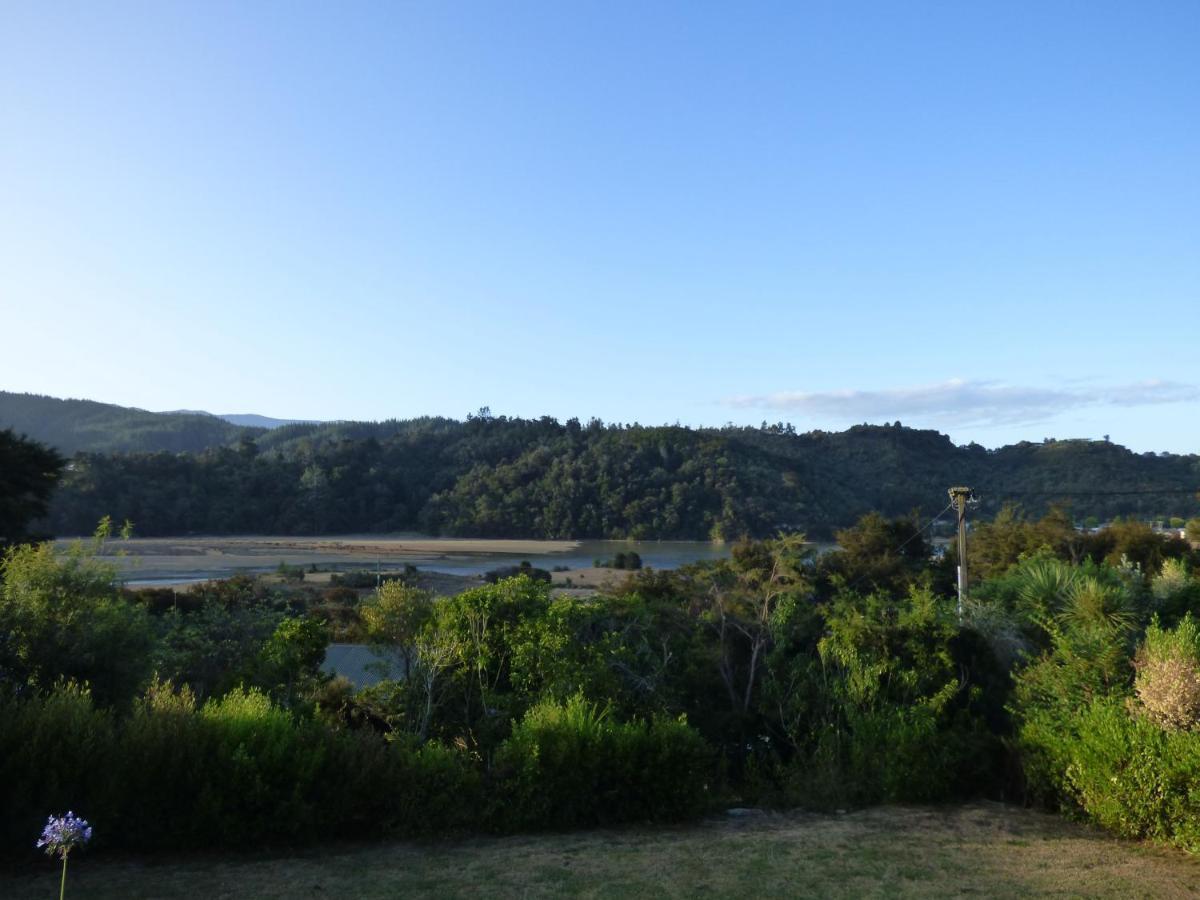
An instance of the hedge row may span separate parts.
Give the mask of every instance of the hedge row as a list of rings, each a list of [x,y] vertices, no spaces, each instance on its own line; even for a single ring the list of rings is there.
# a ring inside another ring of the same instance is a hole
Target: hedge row
[[[503,831],[687,818],[702,812],[707,803],[709,761],[702,739],[681,720],[615,723],[580,700],[537,706],[515,728],[489,768],[469,752],[432,743],[418,746],[361,730],[337,730],[278,708],[259,692],[238,690],[198,708],[190,696],[159,685],[125,717],[95,707],[87,691],[70,685],[26,699],[0,699],[0,834],[8,852],[32,846],[46,815],[71,808],[94,823],[98,845],[135,849],[186,848],[292,843],[338,836],[419,836],[461,831]]]

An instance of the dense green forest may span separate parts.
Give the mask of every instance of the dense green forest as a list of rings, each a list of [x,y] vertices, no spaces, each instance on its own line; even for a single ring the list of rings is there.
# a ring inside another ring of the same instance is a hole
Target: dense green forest
[[[61,534],[86,534],[103,515],[134,521],[144,536],[196,533],[333,533],[417,530],[446,535],[555,538],[729,539],[795,530],[825,538],[872,509],[893,517],[917,511],[930,517],[945,507],[947,486],[967,483],[981,495],[984,518],[1014,501],[1034,516],[1054,505],[1066,505],[1077,519],[1124,516],[1189,518],[1200,513],[1200,456],[1137,454],[1108,442],[1077,440],[1022,443],[990,451],[978,445],[957,446],[944,434],[894,425],[853,427],[843,432],[798,433],[785,424],[700,429],[498,417],[482,412],[463,421],[442,418],[290,425],[268,431],[227,426],[182,453],[173,442],[186,432],[191,417],[126,411],[132,418],[111,420],[105,446],[130,446],[137,438],[148,442],[141,452],[80,451],[68,466],[42,529]],[[0,421],[66,452],[72,448],[54,439],[54,430],[71,431],[63,415],[46,424]],[[161,418],[180,430],[156,436],[136,416]]]

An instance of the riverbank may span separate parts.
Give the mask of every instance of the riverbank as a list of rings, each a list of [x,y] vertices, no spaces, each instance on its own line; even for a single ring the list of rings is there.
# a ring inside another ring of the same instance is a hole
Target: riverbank
[[[702,542],[551,541],[514,539],[437,538],[419,535],[345,535],[306,537],[265,535],[261,536],[214,536],[117,539],[107,542],[103,555],[115,564],[130,585],[179,585],[242,574],[265,574],[283,566],[334,571],[357,569],[396,571],[410,564],[422,570],[461,576],[479,576],[490,570],[528,560],[533,566],[550,570],[591,570],[596,560],[613,558],[620,550],[638,552],[646,565],[666,569],[703,559],[727,557],[729,546]],[[72,545],[72,540],[59,540],[55,545],[63,553]],[[590,587],[600,579],[583,574]]]

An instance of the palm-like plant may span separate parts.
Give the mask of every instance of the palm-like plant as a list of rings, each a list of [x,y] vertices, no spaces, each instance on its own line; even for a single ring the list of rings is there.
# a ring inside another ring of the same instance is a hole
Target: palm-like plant
[[[1079,580],[1079,570],[1057,559],[1048,557],[1041,557],[1027,561],[1020,569],[1018,595],[1021,611],[1031,620],[1045,627],[1062,608],[1066,599]]]
[[[1124,636],[1131,633],[1137,622],[1136,610],[1128,591],[1124,585],[1106,584],[1094,576],[1084,574],[1074,579],[1066,590],[1057,617],[1062,624],[1082,631],[1098,629]]]

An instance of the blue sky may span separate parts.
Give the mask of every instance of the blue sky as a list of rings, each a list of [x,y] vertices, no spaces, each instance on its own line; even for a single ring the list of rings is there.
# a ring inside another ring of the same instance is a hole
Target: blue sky
[[[461,415],[487,404],[497,413],[695,424],[788,420],[802,430],[898,420],[993,446],[1025,438],[1110,436],[1136,449],[1200,452],[1200,3],[1129,3],[380,3],[0,4],[0,388],[162,409],[197,408],[310,419]]]

